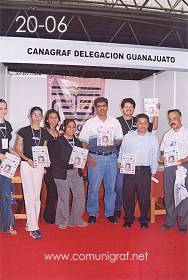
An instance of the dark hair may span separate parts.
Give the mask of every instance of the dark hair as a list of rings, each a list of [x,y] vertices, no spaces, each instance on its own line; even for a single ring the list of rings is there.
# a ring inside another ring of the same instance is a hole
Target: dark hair
[[[3,99],[0,99],[0,103],[5,103],[7,106],[7,102]]]
[[[31,108],[30,113],[30,117],[31,117],[34,111],[40,111],[43,116],[43,111],[40,107],[36,106],[35,106]]]
[[[46,113],[45,116],[44,123],[47,128],[49,128],[49,124],[48,121],[50,114],[55,113],[57,116],[60,122],[60,116],[58,112],[59,111],[57,111],[53,109],[49,109]]]
[[[129,103],[133,105],[133,106],[135,110],[136,105],[135,101],[131,98],[124,98],[121,103],[121,107],[123,110],[123,108],[125,104],[125,103]]]
[[[143,118],[147,119],[148,123],[149,121],[149,117],[145,114],[138,114],[135,119],[136,124],[138,121],[138,119]]]
[[[63,123],[63,131],[65,134],[66,130],[67,126],[68,128],[69,123],[73,122],[75,125],[76,127],[76,123],[74,119],[65,119]]]
[[[167,114],[170,115],[168,114],[175,112],[173,113],[178,113],[181,118],[182,114],[180,110],[176,109],[170,109],[172,110],[168,110]]]
[[[97,107],[97,104],[100,103],[104,102],[108,107],[108,99],[104,97],[99,97],[95,99],[94,102],[94,106]]]

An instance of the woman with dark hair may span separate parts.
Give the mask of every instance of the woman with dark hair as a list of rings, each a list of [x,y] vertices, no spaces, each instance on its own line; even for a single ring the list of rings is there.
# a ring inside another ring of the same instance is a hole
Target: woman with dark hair
[[[14,218],[11,207],[11,193],[13,188],[11,179],[2,175],[0,175],[0,228],[3,232],[8,233],[12,235],[16,235],[16,231],[14,229]],[[7,104],[5,100],[1,99],[0,100],[0,163],[5,157],[5,152],[9,152],[17,156],[18,156],[10,146],[9,143],[12,138],[12,129],[11,125],[7,120],[6,122],[5,118],[7,114]]]
[[[83,180],[82,175],[82,171],[76,168],[71,164],[69,164],[70,157],[74,146],[82,147],[80,141],[74,136],[76,129],[76,124],[74,120],[70,120],[66,119],[64,122],[64,134],[59,137],[58,138],[53,146],[51,154],[51,162],[52,174],[57,187],[58,195],[58,200],[56,214],[56,218],[55,222],[60,229],[65,229],[69,226],[75,226],[84,227],[88,225],[82,218],[84,212],[85,206],[85,196]],[[69,195],[70,189],[73,196],[71,214],[69,208]]]
[[[40,146],[47,145],[48,133],[45,129],[40,126],[43,116],[43,110],[39,107],[36,106],[31,109],[30,113],[31,125],[24,127],[19,130],[17,134],[16,145],[16,151],[20,156],[22,160],[20,170],[22,181],[23,191],[24,195],[27,218],[27,222],[28,230],[32,238],[37,239],[41,239],[41,233],[39,229],[38,221],[40,210],[40,195],[44,171],[44,167],[35,167],[33,160],[32,147],[36,146]]]
[[[56,208],[57,198],[58,200],[57,188],[52,175],[51,171],[51,167],[47,168],[46,169],[46,174],[44,175],[44,179],[46,186],[47,190],[47,194],[45,208],[43,215],[44,220],[48,223],[54,224],[53,223],[55,222]],[[57,129],[58,123],[60,122],[60,118],[59,114],[56,110],[52,109],[51,109],[46,112],[46,113],[44,122],[46,130],[48,131],[49,135],[48,143],[47,143],[49,154],[51,153],[51,148],[53,144],[54,140],[55,142],[56,140],[59,135],[59,133]]]

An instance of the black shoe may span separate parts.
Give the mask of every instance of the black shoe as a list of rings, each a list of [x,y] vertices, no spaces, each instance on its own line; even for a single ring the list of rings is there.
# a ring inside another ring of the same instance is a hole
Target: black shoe
[[[96,217],[94,216],[89,216],[88,223],[91,224],[95,224],[96,222]]]
[[[121,214],[121,210],[115,210],[114,215],[116,218],[120,218]]]
[[[165,230],[166,231],[170,229],[170,226],[166,224],[162,225],[160,228],[161,230]]]
[[[123,227],[130,228],[132,224],[127,222],[126,221],[123,225]]]
[[[140,227],[144,229],[148,229],[149,228],[148,223],[142,223],[141,222]]]
[[[114,216],[110,216],[106,218],[112,223],[115,224],[117,224],[117,218]]]
[[[187,230],[187,228],[179,228],[179,232],[182,234],[186,234]]]

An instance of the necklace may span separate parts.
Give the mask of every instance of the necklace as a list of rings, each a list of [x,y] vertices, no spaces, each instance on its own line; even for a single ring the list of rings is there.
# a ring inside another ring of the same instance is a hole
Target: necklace
[[[59,135],[58,131],[56,129],[53,133],[53,130],[50,128],[47,129],[49,133],[53,138],[55,140]]]
[[[7,138],[7,132],[6,123],[4,122],[5,127],[4,125],[4,127],[0,127],[0,130],[4,138]],[[5,133],[4,133],[2,129],[6,130],[5,131]]]
[[[67,141],[71,146],[73,148],[75,144],[74,137],[72,139],[68,139],[64,134],[64,136]]]
[[[130,127],[127,121],[127,120],[124,119],[129,130],[130,132],[132,130],[133,126],[133,117],[131,120],[131,125]]]
[[[32,139],[34,139],[36,147],[37,146],[41,145],[40,144],[41,138],[41,127],[39,133],[39,137],[35,135],[34,131],[32,127],[33,126],[31,126],[33,137]]]

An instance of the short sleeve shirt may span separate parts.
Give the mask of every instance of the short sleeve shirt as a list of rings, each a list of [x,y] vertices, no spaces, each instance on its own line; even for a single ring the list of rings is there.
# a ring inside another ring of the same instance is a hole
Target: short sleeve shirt
[[[184,158],[188,156],[188,129],[182,126],[179,131],[175,131],[172,129],[171,129],[165,133],[160,146],[160,151],[163,152],[167,149],[170,148],[176,147],[178,150],[180,159]]]
[[[128,133],[130,131],[135,130],[137,129],[136,124],[136,119],[134,116],[132,119],[125,121],[125,118],[124,120],[123,116],[119,117],[117,119],[120,123],[122,128],[123,134],[124,135]],[[149,122],[148,132],[152,132],[153,126],[153,124]]]
[[[35,146],[43,146],[45,141],[47,141],[49,138],[49,134],[46,129],[42,128],[41,127],[41,132],[40,134],[40,130],[37,130],[33,129],[33,132],[31,126],[27,126],[20,129],[17,134],[21,137],[23,138],[23,154],[30,159],[33,159],[32,152],[32,147]]]
[[[4,154],[9,151],[9,143],[12,138],[11,132],[12,134],[12,129],[11,125],[8,121],[4,120],[6,121],[4,123],[0,123],[0,153]],[[8,147],[7,149],[3,149],[2,143],[2,139],[8,139]]]
[[[123,135],[120,123],[118,122],[116,118],[108,116],[106,120],[104,122],[100,120],[98,116],[95,116],[85,122],[79,136],[79,140],[83,142],[88,143],[88,148],[90,152],[99,152],[114,151],[117,149],[114,147],[97,146],[97,137],[98,129],[102,128],[106,128],[109,127],[113,129],[113,133],[114,141],[117,140],[121,140],[123,139]]]

